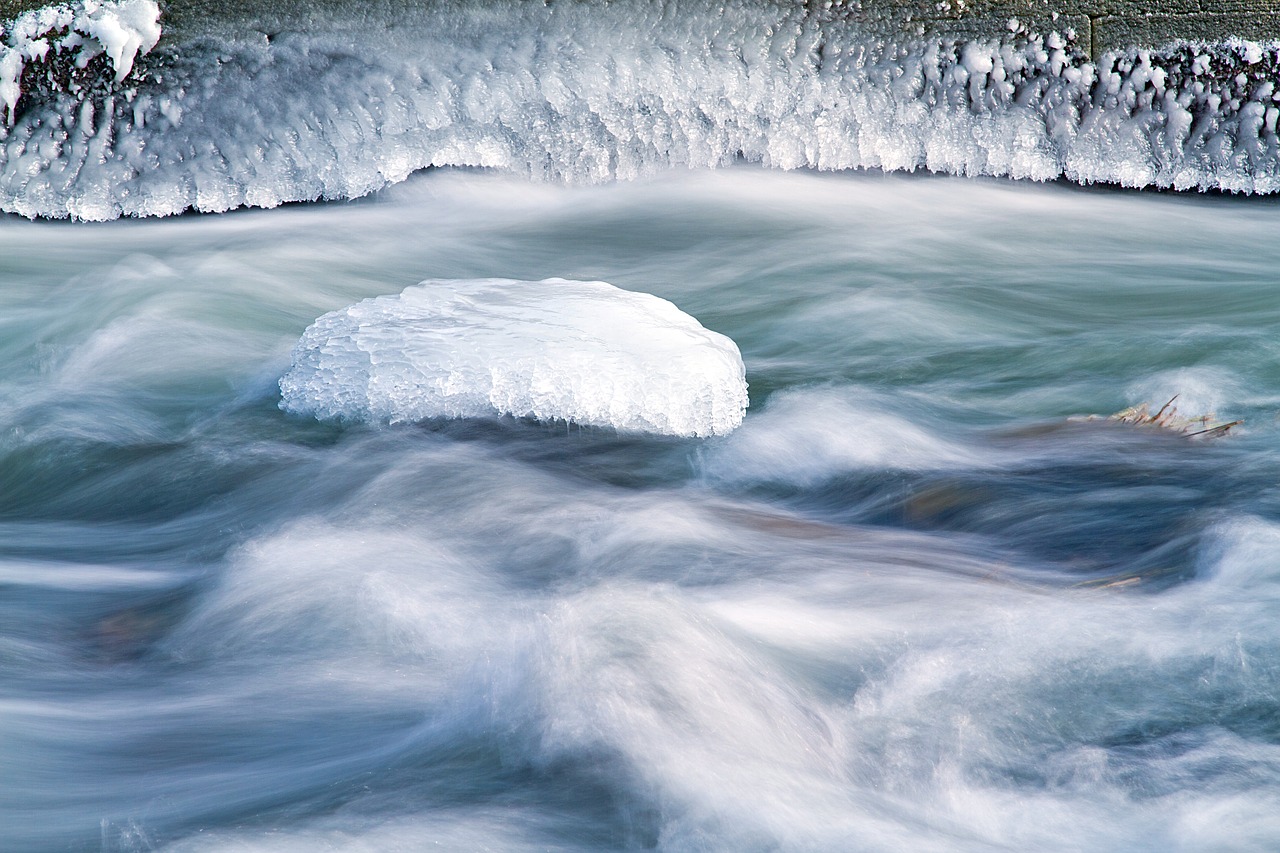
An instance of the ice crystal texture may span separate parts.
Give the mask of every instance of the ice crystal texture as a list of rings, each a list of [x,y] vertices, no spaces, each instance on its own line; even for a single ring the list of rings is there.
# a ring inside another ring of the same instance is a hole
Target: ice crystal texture
[[[622,290],[607,283],[553,279],[537,282],[484,279],[456,281],[426,281],[397,295],[377,297],[325,315],[308,328],[294,350],[292,367],[280,382],[283,410],[325,419],[398,423],[436,419],[503,415],[676,436],[726,435],[741,423],[748,400],[743,361],[734,341],[705,327],[671,303],[653,295]]]

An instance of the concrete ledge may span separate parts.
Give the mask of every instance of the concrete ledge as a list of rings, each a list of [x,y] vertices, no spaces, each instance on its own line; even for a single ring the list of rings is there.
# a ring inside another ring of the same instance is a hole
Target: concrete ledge
[[[1218,41],[1231,37],[1255,41],[1267,41],[1280,38],[1280,9],[1273,10],[1211,12],[1198,12],[1186,14],[1154,14],[1138,17],[1115,15],[1100,16],[1092,20],[1091,54],[1096,57],[1107,51],[1123,49],[1127,47],[1160,47],[1176,40],[1199,41]]]
[[[863,21],[873,31],[911,36],[925,34],[958,38],[996,38],[1007,35],[1011,18],[1031,31],[1074,33],[1077,47],[1095,58],[1107,51],[1129,47],[1158,48],[1176,40],[1222,41],[1233,37],[1259,41],[1280,40],[1280,0],[1033,0],[838,0],[829,15]],[[326,20],[326,9],[341,5],[349,11],[430,6],[430,0],[182,0],[160,0],[169,34],[216,28],[248,28],[272,31],[292,26],[307,28]],[[0,20],[8,20],[24,11],[48,4],[39,0],[0,0]]]
[[[1280,3],[1275,0],[1174,0],[1165,3],[1152,0],[1056,0],[1052,3],[1029,0],[865,0],[857,5],[855,14],[870,25],[910,35],[921,34],[967,38],[996,38],[1007,34],[1012,19],[1027,29],[1041,33],[1074,31],[1078,47],[1094,58],[1108,51],[1132,47],[1157,49],[1177,40],[1218,42],[1233,38],[1261,41],[1280,40]]]

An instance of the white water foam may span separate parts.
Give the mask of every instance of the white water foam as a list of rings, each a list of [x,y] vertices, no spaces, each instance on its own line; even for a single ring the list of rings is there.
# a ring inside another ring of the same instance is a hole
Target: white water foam
[[[1001,582],[997,563],[982,582],[902,564],[908,553],[933,564],[945,555],[924,537],[879,556],[866,530],[796,554],[794,534],[724,517],[726,542],[745,534],[750,550],[689,543],[688,557],[734,568],[715,586],[646,585],[622,578],[545,595],[495,582],[499,565],[461,557],[438,545],[452,514],[442,506],[419,531],[301,525],[252,544],[236,555],[222,587],[168,641],[178,652],[250,682],[254,688],[221,701],[272,703],[280,683],[306,686],[308,701],[352,714],[385,707],[432,710],[410,728],[363,735],[374,758],[348,758],[357,770],[407,746],[433,757],[461,742],[501,741],[503,763],[532,772],[547,787],[576,765],[597,771],[657,849],[1073,850],[1087,837],[1092,849],[1274,849],[1275,775],[1280,747],[1247,731],[1274,672],[1274,573],[1259,578],[1252,567],[1275,565],[1277,530],[1258,521],[1230,525],[1214,542],[1201,579],[1161,597],[1134,597],[1111,589],[1048,593]],[[193,834],[172,849],[296,850],[309,840],[363,850],[411,844],[446,817],[419,777],[378,799],[268,833],[252,827]],[[561,849],[537,843],[536,819],[517,799],[504,820],[475,805],[468,814],[495,849]],[[526,515],[524,497],[454,512],[500,524],[517,541],[545,544],[542,511],[561,521],[555,506]],[[315,753],[291,756],[274,778],[247,778],[251,794],[335,771]],[[597,493],[596,509],[611,525],[627,526],[630,503]],[[415,481],[457,457],[411,458],[404,476]],[[750,569],[785,566],[770,579]],[[1239,570],[1253,574],[1242,597]]]
[[[816,388],[797,391],[781,391],[771,396],[764,411],[731,439],[704,456],[704,470],[711,479],[732,482],[775,481],[809,486],[852,471],[879,469],[900,471],[961,469],[993,465],[996,459],[937,435],[899,415],[878,408],[884,402],[859,389]]]
[[[960,174],[1263,193],[1280,190],[1280,104],[1274,82],[1280,48],[1244,42],[1109,54],[1090,62],[1061,35],[1016,32],[1005,41],[882,41],[853,20],[797,6],[743,1],[721,12],[657,3],[483,5],[441,2],[422,9],[374,12],[360,28],[320,17],[309,32],[210,34],[161,46],[137,91],[103,83],[91,95],[65,89],[32,101],[0,135],[0,209],[35,217],[104,219],[362,196],[432,165],[495,168],[540,179],[587,182],[634,178],[672,167],[715,167],[743,159],[775,168],[927,170]],[[118,78],[135,42],[98,35],[120,50]],[[131,22],[143,51],[152,35]]]
[[[578,282],[555,278],[539,282],[482,279],[454,281],[426,281],[395,296],[376,297],[322,317],[309,327],[294,350],[291,370],[280,380],[283,410],[324,419],[396,422],[504,415],[677,436],[726,435],[741,423],[748,403],[745,370],[738,348],[729,338],[708,330],[671,303],[650,294],[625,291],[604,282]]]

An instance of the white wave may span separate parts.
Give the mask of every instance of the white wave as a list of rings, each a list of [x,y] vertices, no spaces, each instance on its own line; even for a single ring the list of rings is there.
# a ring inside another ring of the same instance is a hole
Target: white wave
[[[1199,365],[1192,367],[1164,370],[1129,385],[1126,396],[1135,405],[1145,402],[1157,409],[1169,400],[1183,417],[1214,417],[1220,411],[1229,411],[1232,405],[1238,406],[1244,396],[1238,378],[1229,370],[1219,367]]]
[[[1201,573],[1206,592],[1196,591],[1201,595],[1212,596],[1222,603],[1248,600],[1247,608],[1261,622],[1280,595],[1280,526],[1257,518],[1239,517],[1217,527],[1207,542],[1201,561]]]
[[[901,416],[885,411],[873,396],[844,389],[825,388],[778,392],[770,397],[766,408],[728,441],[703,455],[705,470],[713,478],[737,482],[780,481],[806,485],[856,470],[939,470],[973,467],[993,462],[988,456],[939,436]]]
[[[392,13],[387,27],[345,27],[337,10],[315,17],[312,31],[192,38],[162,46],[144,82],[126,91],[106,84],[82,91],[56,90],[31,103],[0,136],[0,209],[31,216],[103,219],[361,196],[430,166],[491,167],[540,179],[587,182],[634,178],[672,167],[718,167],[742,158],[776,168],[927,170],[960,174],[1263,193],[1280,190],[1275,73],[1280,57],[1275,47],[1242,42],[1109,54],[1091,63],[1058,34],[1017,34],[1005,42],[883,42],[846,17],[742,0],[723,12],[657,3],[581,4],[440,4]]]
[[[251,543],[233,556],[234,582],[221,587],[168,641],[177,655],[190,660],[212,657],[240,658],[257,654],[366,654],[371,648],[387,654],[432,659],[443,669],[472,652],[478,635],[472,629],[495,599],[491,585],[459,556],[424,537],[376,529],[353,530],[307,521]]]
[[[292,368],[280,381],[283,410],[324,419],[407,422],[429,419],[505,415],[678,436],[726,435],[740,424],[748,402],[744,366],[738,348],[729,338],[706,329],[669,302],[649,294],[625,291],[604,282],[482,280],[426,281],[395,296],[378,297],[323,316],[309,327],[294,350]]]
[[[0,565],[0,585],[12,587],[28,587],[55,590],[96,590],[160,588],[174,585],[181,577],[170,571],[86,564],[13,561],[2,561]]]

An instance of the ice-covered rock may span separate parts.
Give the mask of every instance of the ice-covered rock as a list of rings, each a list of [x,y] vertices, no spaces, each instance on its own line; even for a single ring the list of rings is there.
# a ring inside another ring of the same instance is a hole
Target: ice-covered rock
[[[397,295],[377,297],[322,316],[308,328],[292,352],[292,367],[280,381],[282,410],[327,419],[397,423],[446,418],[505,415],[678,436],[726,435],[741,423],[748,401],[744,366],[737,345],[663,299],[596,281],[428,280]]]

